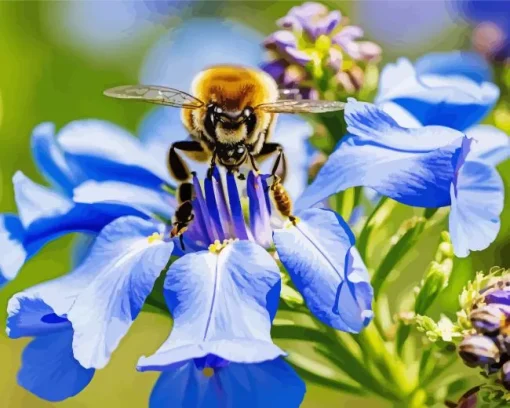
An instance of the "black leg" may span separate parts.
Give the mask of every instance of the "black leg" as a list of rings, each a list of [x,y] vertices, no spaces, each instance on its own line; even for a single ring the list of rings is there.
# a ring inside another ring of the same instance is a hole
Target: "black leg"
[[[173,143],[171,147],[168,154],[168,158],[169,168],[171,173],[174,178],[180,181],[185,181],[192,177],[188,167],[176,150],[179,150],[185,153],[190,154],[191,157],[196,156],[201,156],[205,154],[203,147],[199,142],[195,141],[181,141]]]
[[[177,195],[178,201],[179,203],[183,203],[187,201],[192,201],[193,197],[193,187],[192,183],[184,182],[179,185]]]
[[[215,169],[216,163],[216,152],[213,152],[211,160],[209,170],[208,168],[207,176],[208,178],[212,178],[214,169]]]
[[[279,143],[265,143],[262,148],[257,157],[258,160],[263,159],[267,156],[277,153],[278,154],[273,167],[271,175],[274,176],[279,175],[279,179],[283,182],[285,180],[287,172],[287,166],[283,148]]]

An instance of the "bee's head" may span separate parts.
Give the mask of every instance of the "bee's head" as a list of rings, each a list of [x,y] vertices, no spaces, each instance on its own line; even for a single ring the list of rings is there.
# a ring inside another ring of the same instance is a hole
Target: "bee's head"
[[[247,107],[241,110],[228,110],[217,104],[212,103],[207,106],[207,112],[205,118],[205,128],[208,134],[221,143],[235,143],[245,138],[251,134],[255,128],[256,120],[255,114],[253,108]]]
[[[218,159],[225,167],[229,168],[233,168],[238,167],[245,162],[248,154],[248,150],[243,142],[239,143],[231,144],[216,143],[215,152]]]

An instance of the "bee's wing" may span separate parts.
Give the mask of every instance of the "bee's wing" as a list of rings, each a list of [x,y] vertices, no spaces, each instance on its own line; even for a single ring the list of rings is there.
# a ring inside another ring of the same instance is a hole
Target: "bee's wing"
[[[345,103],[336,101],[312,100],[279,100],[275,102],[258,105],[257,108],[266,112],[277,113],[319,113],[337,111],[344,109]]]
[[[124,86],[120,86],[108,89],[104,91],[104,95],[115,98],[139,100],[157,104],[189,109],[194,109],[202,107],[204,103],[198,99],[180,90],[158,86],[138,85],[128,85]]]

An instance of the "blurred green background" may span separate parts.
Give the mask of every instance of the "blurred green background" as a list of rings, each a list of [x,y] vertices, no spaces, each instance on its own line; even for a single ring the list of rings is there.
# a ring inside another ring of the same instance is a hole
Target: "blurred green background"
[[[117,27],[115,13],[107,15],[110,4],[97,1],[93,6],[100,10],[103,6],[106,14],[99,22],[108,29],[109,37],[101,38],[102,30],[93,30],[96,14],[86,12],[90,5],[82,2],[33,2],[1,1],[0,6],[0,181],[1,212],[15,212],[11,179],[16,170],[21,170],[35,181],[44,182],[32,163],[29,142],[31,130],[40,122],[51,121],[59,127],[72,120],[87,118],[107,119],[134,131],[143,114],[151,108],[147,105],[114,103],[102,96],[102,91],[113,84],[136,83],[144,56],[159,37],[192,16],[220,16],[245,24],[264,34],[268,34],[276,28],[274,21],[299,2],[277,1],[202,1],[185,2],[176,9],[164,7],[167,2],[147,3],[136,2],[140,21]],[[107,368],[98,372],[89,387],[78,396],[59,404],[45,402],[26,392],[16,384],[16,373],[19,366],[21,351],[28,340],[8,340],[2,328],[0,334],[0,394],[2,407],[48,407],[58,405],[64,407],[145,407],[150,391],[157,377],[156,373],[137,373],[135,367],[138,356],[151,354],[168,335],[170,321],[163,315],[144,312],[136,322],[116,352]],[[438,14],[423,33],[401,37],[396,33],[385,33],[369,25],[364,27],[368,39],[381,43],[385,61],[392,61],[401,56],[412,58],[433,50],[469,49],[470,31],[467,25],[448,15],[445,4],[440,1],[418,1],[411,7],[434,8]],[[70,264],[70,248],[74,237],[65,237],[49,245],[24,267],[18,278],[0,290],[0,321],[5,322],[6,302],[12,294],[28,286],[60,275],[68,271]],[[456,264],[451,286],[442,300],[440,312],[451,312],[455,309],[459,287],[477,270],[487,270],[494,265],[508,266],[510,242],[507,238],[510,212],[505,208],[502,230],[496,243],[488,250]],[[419,281],[438,241],[437,236],[422,240],[415,251],[401,267],[401,279],[393,283],[391,289],[396,299]],[[356,404],[361,407],[385,407],[384,403],[377,400],[360,399],[309,383],[303,407],[341,407]],[[323,2],[350,16],[353,23],[362,25],[367,19],[367,2]],[[388,1],[389,18],[393,7],[401,12],[409,9],[409,2]],[[510,183],[508,163],[500,168],[507,187]],[[74,24],[69,15],[87,22],[84,27]],[[395,222],[388,229],[398,226]],[[87,35],[95,41],[87,41]]]

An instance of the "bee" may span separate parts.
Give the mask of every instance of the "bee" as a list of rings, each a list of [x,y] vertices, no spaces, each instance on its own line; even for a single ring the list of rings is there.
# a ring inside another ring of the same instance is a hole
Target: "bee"
[[[157,86],[135,85],[122,86],[109,89],[103,93],[107,96],[117,98],[138,100],[163,105],[182,108],[182,121],[192,140],[177,141],[169,148],[168,159],[170,171],[175,179],[182,182],[190,179],[190,172],[179,151],[192,159],[205,162],[210,159],[211,167],[218,163],[234,172],[242,165],[249,160],[252,166],[257,169],[256,160],[260,161],[269,155],[282,152],[281,144],[269,142],[279,113],[318,113],[342,110],[345,103],[334,101],[308,100],[295,98],[289,99],[287,91],[280,92],[276,83],[268,74],[258,69],[235,66],[214,66],[199,73],[193,80],[191,90],[192,95],[179,90]]]
[[[292,201],[285,188],[281,182],[281,178],[275,174],[274,179],[270,187],[275,205],[280,214],[289,219],[292,223],[296,223],[296,218],[292,213]]]
[[[168,154],[168,164],[171,175],[182,184],[191,178],[191,173],[181,154],[193,160],[210,163],[208,177],[217,163],[229,171],[236,172],[247,162],[258,172],[258,163],[276,153],[278,163],[282,164],[281,174],[284,179],[286,172],[286,165],[282,145],[270,141],[278,113],[319,113],[337,111],[344,109],[344,103],[335,101],[309,100],[292,97],[291,93],[285,91],[281,93],[275,81],[266,73],[258,69],[229,65],[222,65],[208,68],[199,73],[192,82],[191,94],[175,89],[158,86],[136,85],[120,86],[106,90],[104,94],[110,97],[143,101],[182,109],[182,123],[189,133],[191,140],[177,141],[170,146]]]

